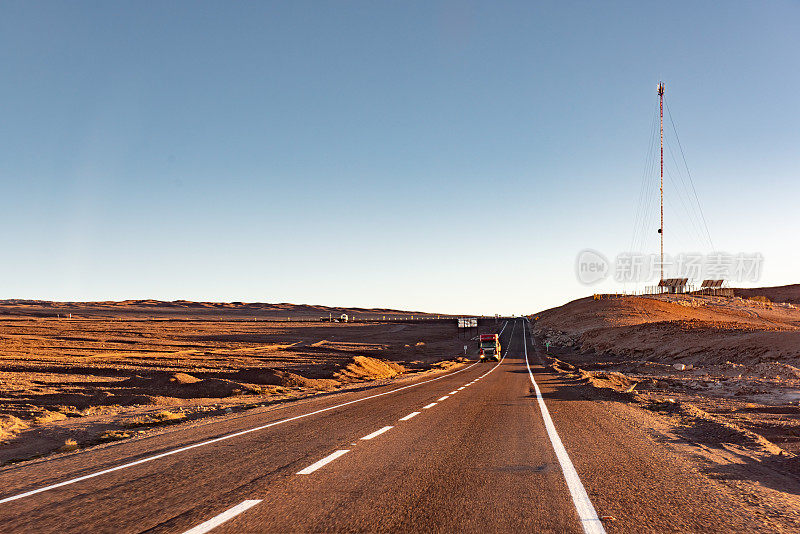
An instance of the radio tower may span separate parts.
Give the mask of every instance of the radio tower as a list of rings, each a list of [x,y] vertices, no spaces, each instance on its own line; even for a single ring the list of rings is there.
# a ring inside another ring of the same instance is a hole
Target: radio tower
[[[660,272],[661,280],[664,281],[664,234],[663,236],[664,222],[663,195],[663,169],[664,165],[663,152],[663,98],[665,87],[664,82],[659,82],[658,89],[660,112],[660,227],[658,231],[660,235]]]

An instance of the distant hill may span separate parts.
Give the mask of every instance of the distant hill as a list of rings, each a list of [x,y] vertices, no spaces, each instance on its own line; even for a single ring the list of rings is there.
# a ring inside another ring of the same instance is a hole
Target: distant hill
[[[735,295],[745,298],[757,296],[764,296],[775,302],[785,302],[800,306],[800,284],[792,284],[790,285],[756,288],[738,289],[734,289]]]
[[[331,315],[336,317],[342,314],[353,316],[376,316],[380,315],[403,316],[415,315],[420,316],[437,315],[418,311],[399,310],[384,308],[336,307],[290,303],[198,302],[182,300],[172,301],[138,300],[88,302],[62,302],[20,299],[0,300],[0,315],[48,317],[71,314],[76,317],[108,317],[181,319],[185,318],[210,319],[214,318],[227,319],[272,319],[295,318],[299,319],[316,318]]]
[[[584,353],[612,354],[637,360],[692,363],[696,365],[723,364],[728,361],[746,364],[774,361],[800,366],[800,311],[797,307],[800,285],[735,290],[738,297],[731,298],[684,295],[663,295],[648,297],[627,297],[598,300],[584,298],[535,314],[534,334],[555,344],[572,347]],[[751,296],[766,296],[776,304],[745,299]]]

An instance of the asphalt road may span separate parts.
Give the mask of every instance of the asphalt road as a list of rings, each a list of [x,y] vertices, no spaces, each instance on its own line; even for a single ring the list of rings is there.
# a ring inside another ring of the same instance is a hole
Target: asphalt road
[[[545,372],[525,321],[517,320],[498,325],[506,355],[501,363],[468,364],[458,370],[349,393],[320,397],[259,412],[236,414],[197,425],[0,470],[0,532],[305,532],[309,531],[408,532],[553,532],[732,531],[751,527],[722,495],[708,489],[705,479],[626,419],[610,412],[607,405],[580,396],[558,378]]]

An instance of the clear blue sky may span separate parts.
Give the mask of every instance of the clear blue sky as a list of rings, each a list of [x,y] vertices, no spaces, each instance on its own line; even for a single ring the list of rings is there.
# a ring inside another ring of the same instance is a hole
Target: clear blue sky
[[[658,79],[667,81],[667,96],[716,248],[732,252],[757,250],[765,256],[762,285],[797,283],[800,176],[800,5],[796,2],[650,2],[608,3],[470,2],[5,2],[0,5],[0,183],[2,187],[0,297],[78,300],[142,298],[313,303],[481,313],[525,313],[553,306],[594,291],[577,283],[574,272],[575,254],[588,246],[612,256],[628,248],[649,139]],[[667,206],[668,252],[699,249],[672,227]],[[654,226],[647,250],[658,251]]]

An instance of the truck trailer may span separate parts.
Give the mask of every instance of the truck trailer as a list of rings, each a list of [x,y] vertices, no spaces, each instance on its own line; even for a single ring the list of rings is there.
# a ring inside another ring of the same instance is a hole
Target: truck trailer
[[[482,362],[492,360],[499,362],[501,359],[501,347],[498,334],[481,334],[479,338],[480,348],[480,361]]]

